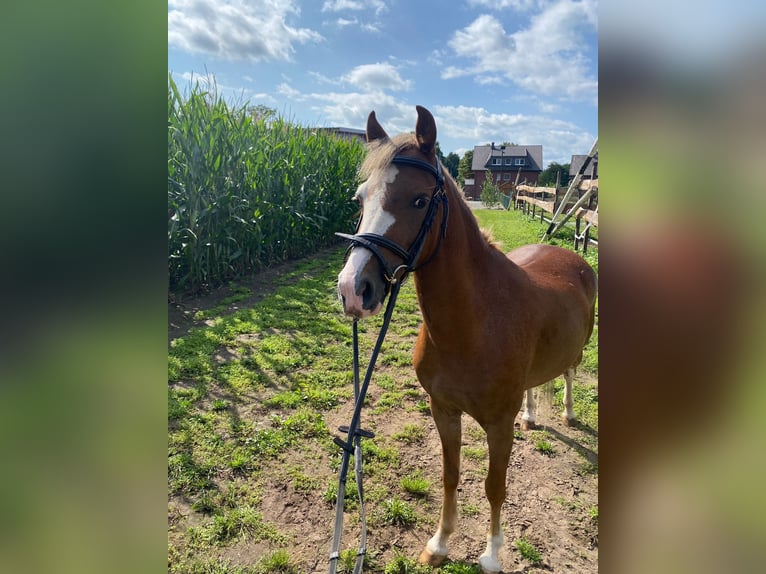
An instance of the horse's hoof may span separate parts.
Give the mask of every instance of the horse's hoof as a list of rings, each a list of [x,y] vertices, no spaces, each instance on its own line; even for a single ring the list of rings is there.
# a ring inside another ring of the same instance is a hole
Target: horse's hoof
[[[490,556],[481,556],[479,559],[479,563],[482,569],[485,574],[498,574],[502,569],[499,561],[494,558]]]
[[[525,431],[534,430],[536,429],[536,423],[533,421],[522,420],[521,425],[521,430]]]
[[[422,564],[426,564],[432,567],[439,567],[443,563],[446,558],[446,555],[440,555],[434,554],[426,548],[421,553],[418,561]]]
[[[577,419],[575,418],[570,419],[568,418],[564,415],[561,419],[564,425],[568,427],[573,427],[577,426]]]

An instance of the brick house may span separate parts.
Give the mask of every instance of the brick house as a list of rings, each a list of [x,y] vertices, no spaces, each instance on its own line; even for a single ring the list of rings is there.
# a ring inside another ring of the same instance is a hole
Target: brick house
[[[569,180],[571,181],[581,168],[588,155],[572,155],[571,158],[569,173]],[[592,160],[586,168],[583,174],[583,179],[598,179],[598,154],[597,151]]]
[[[496,183],[501,190],[506,191],[516,180],[517,173],[519,176],[519,183],[524,182],[534,185],[543,169],[543,152],[542,145],[499,145],[491,144],[474,147],[473,159],[471,168],[473,173],[473,181],[470,186],[466,180],[464,187],[464,191],[467,198],[479,199],[486,176],[487,169],[491,173]]]

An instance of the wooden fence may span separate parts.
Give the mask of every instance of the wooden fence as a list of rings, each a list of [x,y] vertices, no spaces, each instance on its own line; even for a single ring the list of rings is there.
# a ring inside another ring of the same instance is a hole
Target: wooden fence
[[[575,193],[571,193],[563,209],[568,213],[572,208],[576,210],[569,215],[575,218],[575,250],[581,245],[586,252],[589,244],[598,244],[597,240],[590,237],[590,229],[598,226],[598,180],[582,179],[579,184]],[[540,221],[550,223],[553,214],[557,212],[567,191],[567,187],[539,187],[522,184],[515,187],[510,198],[514,209],[520,209],[523,213],[536,217],[539,210]]]

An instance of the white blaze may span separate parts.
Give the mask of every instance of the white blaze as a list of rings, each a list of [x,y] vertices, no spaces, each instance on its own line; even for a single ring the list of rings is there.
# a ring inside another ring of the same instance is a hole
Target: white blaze
[[[357,196],[362,201],[364,214],[358,233],[373,233],[382,236],[395,222],[394,216],[382,208],[388,193],[388,185],[394,182],[399,171],[394,165],[390,165],[382,174],[376,174],[358,187]],[[352,251],[338,278],[338,291],[344,302],[344,310],[359,317],[364,317],[376,314],[382,305],[378,305],[371,310],[363,309],[362,297],[357,294],[357,278],[368,262],[372,254],[368,249],[358,248]]]

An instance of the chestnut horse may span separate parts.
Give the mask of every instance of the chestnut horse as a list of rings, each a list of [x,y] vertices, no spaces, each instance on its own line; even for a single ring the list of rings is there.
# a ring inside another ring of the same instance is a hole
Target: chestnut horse
[[[362,207],[362,218],[349,255],[339,276],[338,289],[345,313],[360,318],[378,314],[393,279],[394,283],[412,270],[423,320],[414,350],[414,365],[419,381],[429,395],[432,415],[441,438],[443,461],[443,499],[439,526],[420,556],[420,561],[436,566],[448,556],[447,539],[456,528],[461,441],[461,413],[468,413],[486,432],[489,454],[489,467],[484,489],[492,510],[486,548],[479,561],[485,572],[499,572],[502,568],[497,554],[503,543],[500,513],[506,494],[506,475],[514,434],[514,422],[526,391],[565,373],[568,387],[593,329],[596,294],[596,274],[578,254],[562,248],[543,244],[523,246],[504,256],[480,230],[455,181],[444,172],[435,155],[437,130],[432,114],[419,105],[415,134],[403,134],[390,139],[371,111],[365,128],[369,151],[359,173],[364,180],[355,194]],[[565,417],[574,419],[568,392]]]

